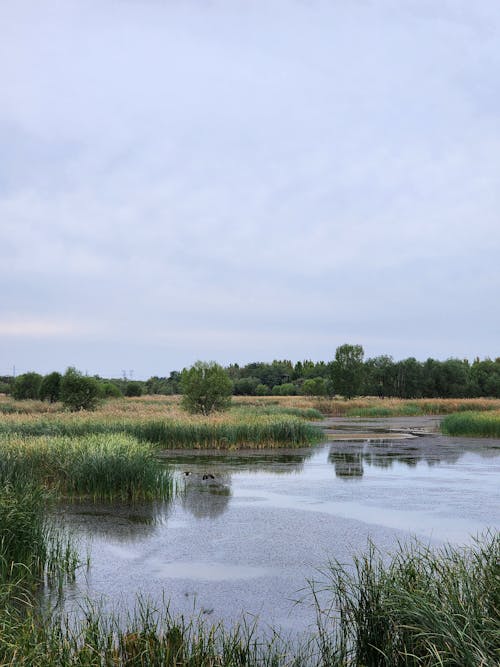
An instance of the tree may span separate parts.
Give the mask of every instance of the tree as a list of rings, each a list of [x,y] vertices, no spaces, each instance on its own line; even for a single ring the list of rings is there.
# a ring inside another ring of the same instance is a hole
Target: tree
[[[38,399],[41,385],[42,383],[42,377],[40,374],[33,372],[28,372],[17,377],[14,383],[12,391],[13,397],[17,400],[34,399]]]
[[[334,386],[336,392],[348,399],[360,394],[363,379],[363,363],[364,351],[362,345],[353,345],[345,344],[338,347],[336,351],[335,360],[332,365],[332,378]]]
[[[65,406],[74,411],[81,410],[92,410],[97,407],[100,390],[99,383],[93,378],[82,375],[76,368],[70,366],[66,371],[61,381],[61,399]]]
[[[327,393],[327,383],[325,379],[321,377],[306,379],[303,383],[301,388],[301,392],[303,395],[318,396],[325,396]]]
[[[128,381],[125,387],[125,393],[124,391],[126,397],[138,397],[142,395],[142,383],[137,381]]]
[[[182,406],[191,413],[201,413],[206,415],[213,411],[224,410],[228,408],[230,404],[233,385],[230,379],[222,367],[214,362],[197,361],[191,368],[182,370],[180,384],[183,395],[182,400]]]
[[[41,400],[47,400],[51,403],[57,402],[60,398],[61,374],[58,372],[54,372],[44,377],[40,387],[40,392],[39,392]]]

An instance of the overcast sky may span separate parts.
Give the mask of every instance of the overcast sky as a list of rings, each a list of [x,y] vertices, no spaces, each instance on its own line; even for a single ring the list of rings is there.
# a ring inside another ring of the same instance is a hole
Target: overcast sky
[[[0,0],[0,373],[63,370],[69,365],[111,377],[133,369],[135,378],[163,375],[201,359],[243,363],[276,358],[329,360],[344,341],[364,345],[366,357],[385,353],[400,358],[500,356],[500,3],[496,0],[123,0]]]

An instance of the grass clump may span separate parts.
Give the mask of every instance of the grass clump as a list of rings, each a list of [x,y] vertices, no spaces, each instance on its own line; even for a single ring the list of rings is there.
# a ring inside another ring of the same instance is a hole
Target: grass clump
[[[358,667],[366,665],[373,667],[435,667],[439,665],[450,667],[496,667],[500,659],[500,537],[498,533],[489,535],[468,548],[445,547],[437,552],[419,543],[401,546],[389,563],[372,546],[364,556],[354,560],[354,570],[335,562],[330,563],[321,586],[313,584],[313,592],[317,601],[321,593],[331,600],[329,609],[318,614],[318,635],[324,664]]]
[[[444,418],[441,424],[441,428],[444,434],[459,436],[484,437],[500,438],[500,410],[486,413],[474,412],[465,412],[458,414],[453,414]]]
[[[52,437],[25,437],[17,435],[3,436],[0,440],[0,453],[4,467],[23,472],[26,477],[34,480],[46,489],[52,489],[60,496],[75,498],[87,497],[106,500],[129,500],[165,498],[171,494],[173,482],[170,473],[156,460],[153,447],[130,436],[112,434],[108,435],[88,435],[81,437],[60,436]]]

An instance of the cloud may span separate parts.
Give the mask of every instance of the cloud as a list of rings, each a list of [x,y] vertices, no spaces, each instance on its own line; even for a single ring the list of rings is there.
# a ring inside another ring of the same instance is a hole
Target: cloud
[[[170,364],[177,367],[176,349],[195,360],[210,349],[244,359],[254,354],[292,356],[330,355],[336,344],[352,338],[377,352],[423,356],[462,353],[494,355],[500,321],[492,306],[498,295],[500,137],[498,130],[499,11],[497,3],[369,2],[304,2],[249,3],[53,1],[44,3],[22,0],[0,6],[0,82],[4,91],[0,113],[0,280],[4,288],[0,318],[25,340],[17,321],[75,323],[66,330],[69,341],[96,340],[92,353],[103,360],[113,354],[107,346],[118,342],[142,348],[144,373],[153,372],[159,345],[171,345]],[[39,329],[41,341],[56,335],[47,327]],[[36,334],[29,339],[36,359]],[[463,309],[475,314],[465,322]]]

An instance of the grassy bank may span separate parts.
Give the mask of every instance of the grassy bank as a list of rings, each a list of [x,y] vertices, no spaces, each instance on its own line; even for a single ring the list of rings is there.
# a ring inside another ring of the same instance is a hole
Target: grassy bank
[[[323,582],[312,584],[312,598],[318,599],[318,626],[312,637],[292,646],[270,632],[264,641],[255,625],[242,623],[231,629],[206,625],[198,619],[188,621],[172,617],[164,606],[160,609],[146,602],[138,604],[136,612],[126,620],[89,604],[79,625],[67,617],[56,615],[42,623],[34,609],[3,608],[0,612],[0,664],[40,666],[164,665],[168,667],[369,667],[496,667],[500,658],[500,571],[500,537],[490,534],[470,548],[445,548],[436,552],[418,544],[403,546],[388,560],[372,548],[355,561],[355,569],[332,562],[323,574]]]
[[[444,434],[459,436],[486,437],[500,438],[500,410],[487,413],[471,412],[466,412],[459,414],[453,414],[444,418],[441,424],[441,428]]]

